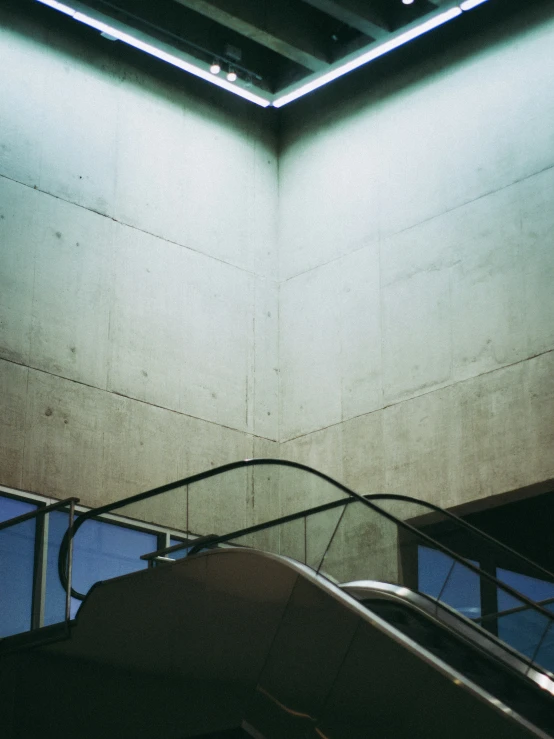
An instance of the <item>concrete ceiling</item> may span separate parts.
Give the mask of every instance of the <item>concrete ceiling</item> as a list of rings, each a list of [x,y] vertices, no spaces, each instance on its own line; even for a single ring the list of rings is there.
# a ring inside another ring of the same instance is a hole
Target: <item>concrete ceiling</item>
[[[273,100],[353,58],[458,5],[451,0],[415,0],[407,5],[401,0],[84,0],[87,7],[175,48],[207,69],[215,60],[221,67],[220,77],[224,79],[231,67],[237,73],[239,85],[243,85]]]

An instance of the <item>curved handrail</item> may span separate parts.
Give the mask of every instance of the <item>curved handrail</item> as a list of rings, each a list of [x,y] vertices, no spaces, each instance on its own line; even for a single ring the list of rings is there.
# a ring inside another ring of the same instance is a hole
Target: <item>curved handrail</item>
[[[532,609],[544,615],[550,623],[554,622],[554,615],[510,586],[498,580],[423,532],[372,503],[373,496],[362,496],[324,473],[297,462],[267,458],[243,460],[231,463],[184,478],[86,512],[80,515],[68,529],[63,538],[58,559],[58,569],[62,585],[67,592],[68,582],[65,567],[66,556],[69,539],[74,537],[80,527],[86,520],[114,510],[170,491],[188,485],[238,469],[266,465],[294,468],[311,474],[329,483],[349,496],[350,501],[340,501],[345,503],[357,500],[402,528],[421,538],[479,576],[486,579]],[[488,539],[490,537],[456,516],[446,512],[433,504],[423,502],[408,496],[399,496],[383,494],[375,499],[398,499],[426,506],[431,510],[446,514],[462,526],[466,527]],[[218,537],[213,540],[212,545],[284,523],[283,518],[271,521]],[[516,557],[524,558],[516,552],[498,542],[500,546]],[[71,588],[71,595],[82,601],[85,596]],[[292,516],[304,517],[309,511],[305,511]],[[289,515],[285,520],[291,520]]]
[[[270,465],[293,468],[308,472],[333,485],[346,494],[362,501],[363,497],[324,473],[302,464],[286,460],[281,460],[270,458],[257,458],[255,459],[247,459],[223,465],[155,488],[90,510],[78,516],[73,525],[69,527],[62,540],[58,560],[58,572],[62,586],[67,590],[67,575],[65,571],[65,563],[69,538],[73,538],[82,524],[87,520],[115,510],[162,494],[189,485],[238,469],[266,465]],[[72,596],[81,600],[85,597],[72,588]]]
[[[456,562],[492,583],[533,610],[545,615],[550,622],[554,622],[554,613],[543,609],[541,605],[531,600],[507,584],[473,564],[431,537],[393,515],[369,503],[370,507],[397,525],[407,530],[450,557]],[[339,500],[260,524],[253,525],[230,533],[218,536],[210,534],[210,541],[201,541],[201,548],[187,543],[158,551],[152,554],[166,553],[170,550],[175,551],[186,548],[191,547],[188,556],[198,553],[202,549],[231,541],[255,533],[334,508],[348,505],[357,502],[353,498],[349,500]]]
[[[301,463],[270,458],[254,458],[230,463],[181,479],[94,509],[78,516],[73,525],[71,535],[69,529],[62,541],[58,562],[58,569],[62,586],[67,590],[67,578],[63,562],[67,554],[67,536],[73,536],[86,520],[161,494],[188,485],[241,468],[265,465],[271,465],[292,468],[307,472],[333,485],[351,497],[358,499],[364,498],[369,501],[376,500],[395,500],[417,504],[430,510],[444,515],[461,527],[469,531],[474,535],[503,550],[512,556],[540,571],[554,581],[554,575],[543,567],[455,515],[431,503],[408,496],[393,494],[373,494],[362,496],[328,475]],[[74,597],[80,599],[81,595],[72,589]]]

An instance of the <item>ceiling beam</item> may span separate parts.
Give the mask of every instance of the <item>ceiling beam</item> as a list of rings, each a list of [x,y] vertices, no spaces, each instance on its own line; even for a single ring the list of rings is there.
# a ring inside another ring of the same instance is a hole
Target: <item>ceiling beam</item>
[[[310,16],[310,11],[298,13],[298,4],[290,0],[279,0],[278,4],[262,2],[258,0],[175,0],[180,4],[209,18],[313,71],[322,71],[330,65],[325,52],[328,40],[324,39]]]
[[[304,2],[346,24],[375,39],[381,39],[389,34],[389,30],[385,21],[376,12],[372,10],[367,0],[303,0]]]

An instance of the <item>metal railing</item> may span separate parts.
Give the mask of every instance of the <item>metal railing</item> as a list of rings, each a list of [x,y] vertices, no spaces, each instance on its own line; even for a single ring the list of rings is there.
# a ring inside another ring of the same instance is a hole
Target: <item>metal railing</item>
[[[532,568],[553,583],[554,576],[543,568],[454,515],[431,504],[405,496],[380,494],[363,496],[321,472],[301,464],[284,460],[256,459],[232,463],[188,477],[92,510],[80,515],[66,533],[60,549],[59,570],[62,582],[75,598],[82,600],[86,595],[68,587],[67,566],[67,548],[79,529],[86,521],[112,511],[159,496],[179,488],[186,488],[204,480],[224,475],[234,470],[257,467],[265,465],[274,468],[292,468],[309,474],[312,479],[318,478],[344,494],[346,498],[282,517],[220,535],[213,534],[196,540],[189,537],[187,541],[143,556],[143,560],[152,561],[188,548],[187,556],[193,556],[199,549],[229,543],[256,533],[280,526],[342,506],[343,510],[325,550],[324,559],[332,543],[347,508],[355,503],[369,510],[380,519],[389,521],[412,542],[417,542],[438,551],[450,558],[451,564],[436,601],[440,600],[455,568],[461,567],[477,576],[479,583],[486,583],[489,587],[512,597],[522,609],[532,612],[544,620],[545,627],[542,636],[538,638],[528,662],[534,664],[547,635],[554,633],[554,614],[490,573],[483,570],[451,548],[411,523],[382,508],[378,503],[393,501],[413,505],[443,516],[454,525],[519,562],[526,568]]]
[[[73,526],[69,529],[60,549],[59,566],[60,577],[65,588],[66,576],[64,561],[66,557],[67,539],[74,537],[81,525],[87,520],[139,502],[159,496],[165,493],[239,469],[267,465],[290,468],[305,472],[330,484],[351,498],[362,501],[374,509],[387,515],[385,511],[375,505],[375,501],[399,501],[417,505],[427,509],[433,514],[443,515],[454,524],[474,536],[530,567],[554,583],[554,574],[526,557],[450,512],[431,503],[408,496],[392,494],[379,494],[361,495],[326,474],[300,463],[270,458],[260,458],[258,459],[249,459],[227,464],[184,478],[91,510],[78,516]],[[82,599],[82,595],[74,591],[73,596]],[[412,526],[413,530],[419,531],[416,526]]]
[[[71,497],[51,504],[41,506],[36,509],[0,523],[0,533],[17,527],[30,521],[35,521],[34,542],[34,556],[32,562],[32,592],[30,620],[30,628],[26,631],[36,631],[44,626],[44,613],[46,598],[46,585],[49,538],[49,515],[53,512],[62,510],[68,514],[69,527],[73,525],[75,517],[75,507],[80,499],[76,497]],[[59,621],[69,623],[71,616],[71,590],[65,587],[65,602],[63,618]],[[67,580],[71,583],[73,559],[73,547],[71,541],[66,554]],[[3,639],[18,635],[14,634]]]

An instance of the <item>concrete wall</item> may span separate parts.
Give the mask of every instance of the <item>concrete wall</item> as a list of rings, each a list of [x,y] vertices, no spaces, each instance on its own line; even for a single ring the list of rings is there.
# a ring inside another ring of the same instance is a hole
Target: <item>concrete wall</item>
[[[30,4],[23,15],[0,10],[1,73],[0,88],[0,483],[54,496],[79,495],[85,504],[96,505],[222,463],[246,457],[274,454],[277,436],[276,144],[273,129],[261,112],[216,90],[211,99],[197,82],[124,47],[118,47],[48,9]]]
[[[348,96],[328,94],[299,103],[284,114],[286,135],[280,160],[281,388],[281,457],[306,462],[339,478],[361,492],[405,492],[447,506],[500,493],[554,478],[554,207],[554,96],[554,31],[551,3],[479,37],[383,83],[374,76],[368,90],[351,83]]]
[[[539,11],[384,82],[345,84],[284,109],[278,173],[276,135],[270,115],[95,36],[43,8],[31,6],[25,19],[0,10],[0,38],[4,71],[0,80],[0,483],[59,497],[75,493],[92,506],[225,462],[251,456],[282,456],[318,467],[362,492],[403,491],[448,506],[554,479],[554,302],[551,296],[554,273],[554,98],[554,26],[551,3]],[[189,491],[188,518],[177,523],[201,531],[228,529],[335,498],[335,491],[318,483],[308,485],[285,472],[275,481],[243,475],[209,507],[201,491]],[[322,532],[306,556],[314,562],[334,517],[313,523]],[[301,537],[292,524],[283,537],[286,546],[297,547]]]

